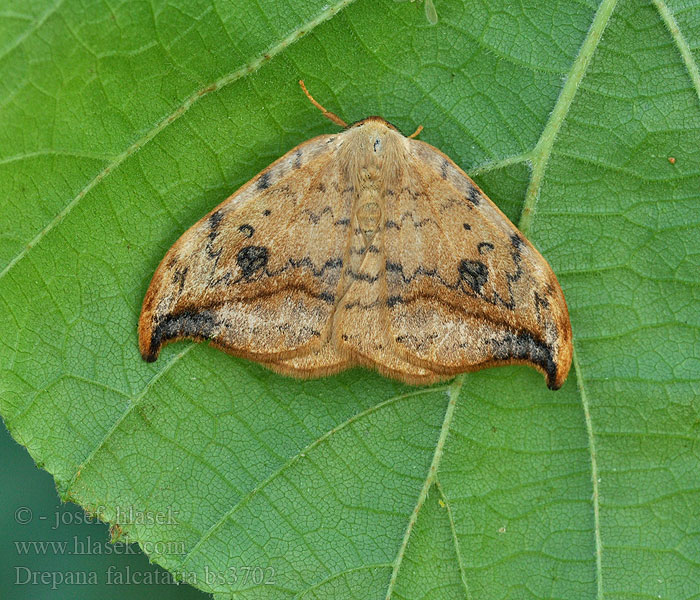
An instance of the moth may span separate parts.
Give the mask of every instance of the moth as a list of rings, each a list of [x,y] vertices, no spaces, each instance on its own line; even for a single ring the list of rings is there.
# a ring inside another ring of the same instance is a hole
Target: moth
[[[310,101],[344,130],[312,138],[289,151],[189,228],[170,249],[157,267],[145,297],[138,327],[140,351],[145,361],[156,361],[163,344],[186,338],[209,343],[231,354],[260,362],[278,373],[313,379],[359,365],[411,384],[429,384],[461,373],[498,365],[527,364],[543,373],[551,390],[563,386],[572,361],[572,334],[565,297],[551,268],[537,250],[451,159],[427,143],[405,136],[384,119],[373,115],[349,126],[314,100],[300,81]]]

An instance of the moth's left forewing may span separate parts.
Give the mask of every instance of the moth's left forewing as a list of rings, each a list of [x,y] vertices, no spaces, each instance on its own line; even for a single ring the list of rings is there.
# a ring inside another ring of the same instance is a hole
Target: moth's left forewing
[[[275,362],[304,351],[316,351],[325,341],[339,290],[352,198],[340,188],[333,158],[340,140],[337,135],[314,138],[293,149],[254,178],[184,233],[168,252],[157,269],[145,298],[139,323],[139,336],[142,355],[148,360],[155,360],[162,345],[183,338],[206,340],[234,355]]]
[[[387,203],[386,257],[390,323],[397,348],[408,359],[437,372],[453,374],[499,364],[527,363],[544,373],[551,388],[558,388],[564,383],[571,361],[571,332],[567,308],[558,282],[547,262],[507,218],[446,155],[424,142],[408,139],[411,150],[404,183],[395,200]]]

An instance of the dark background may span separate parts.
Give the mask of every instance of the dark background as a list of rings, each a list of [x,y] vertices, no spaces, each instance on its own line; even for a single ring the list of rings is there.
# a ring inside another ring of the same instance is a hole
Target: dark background
[[[12,439],[3,423],[0,428],[0,599],[5,600],[33,599],[71,600],[94,599],[203,600],[211,597],[187,585],[176,585],[166,571],[150,563],[137,545],[111,544],[108,525],[97,521],[86,522],[89,518],[79,506],[72,503],[62,503],[56,491],[53,479],[46,471],[37,468],[27,451]],[[68,583],[69,577],[80,577],[82,582],[88,581],[92,572],[97,583]]]

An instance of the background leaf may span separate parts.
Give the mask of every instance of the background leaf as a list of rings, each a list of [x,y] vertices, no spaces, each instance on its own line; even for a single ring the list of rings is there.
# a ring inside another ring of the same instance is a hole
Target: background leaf
[[[363,0],[331,3],[298,0],[105,2],[64,0],[1,6],[0,53],[0,341],[0,409],[10,432],[55,479],[60,494],[113,522],[130,509],[175,516],[164,524],[120,520],[124,535],[148,548],[150,558],[204,591],[249,598],[694,598],[700,588],[699,297],[700,3],[692,0],[564,0],[536,3],[437,1],[438,25],[430,26],[417,5]],[[289,380],[201,345],[184,342],[167,347],[158,362],[148,366],[137,354],[136,325],[143,295],[160,257],[187,227],[279,155],[313,135],[333,130],[297,89],[300,77],[326,106],[348,121],[379,113],[407,133],[423,123],[422,139],[440,148],[474,176],[539,248],[557,273],[571,309],[576,355],[570,379],[560,393],[547,392],[540,375],[524,368],[489,369],[428,390],[408,388],[361,370],[307,383]]]

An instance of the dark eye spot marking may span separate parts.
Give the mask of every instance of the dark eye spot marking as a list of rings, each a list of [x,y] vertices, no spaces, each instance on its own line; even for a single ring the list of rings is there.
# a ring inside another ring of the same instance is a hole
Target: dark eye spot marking
[[[184,269],[176,269],[173,275],[172,280],[172,284],[176,284],[179,282],[178,294],[182,294],[187,274],[189,267],[185,267]]]
[[[376,138],[373,145],[373,149],[375,153],[377,152],[377,148],[381,145],[381,142],[379,138]]]
[[[441,164],[441,175],[442,179],[447,179],[448,174],[449,162],[448,160],[444,159]]]
[[[257,184],[257,188],[260,189],[265,189],[269,188],[271,183],[270,180],[270,175],[269,171],[267,171],[262,174],[258,180]]]
[[[258,271],[264,268],[267,264],[269,256],[269,252],[266,247],[258,246],[246,246],[239,251],[236,259],[238,265],[243,273],[244,278],[249,278]]]
[[[482,242],[478,244],[477,248],[479,252],[479,254],[483,254],[488,251],[490,251],[494,249],[494,245],[488,242]]]
[[[211,229],[215,230],[219,225],[224,216],[221,210],[217,210],[209,216],[208,222]]]
[[[471,226],[467,223],[463,223],[463,228],[467,231],[471,230]]]
[[[487,281],[488,277],[488,268],[483,262],[463,259],[458,266],[458,270],[461,280],[465,282],[476,294],[480,293],[482,288]]]
[[[398,296],[392,296],[387,299],[387,307],[392,308],[398,304],[403,303],[404,301],[402,297],[397,295]]]
[[[481,203],[481,198],[479,193],[475,187],[470,187],[468,194],[467,199],[473,206],[477,206]]]
[[[255,231],[253,227],[248,224],[244,224],[239,227],[238,230],[244,235],[248,238],[252,237]]]
[[[268,209],[264,210],[262,214],[265,216],[269,216],[271,213],[272,212]]]

